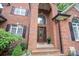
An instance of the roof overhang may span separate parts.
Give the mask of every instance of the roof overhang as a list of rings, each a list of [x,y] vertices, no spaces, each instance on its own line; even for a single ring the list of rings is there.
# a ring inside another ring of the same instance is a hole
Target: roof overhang
[[[3,8],[5,6],[10,6],[10,3],[2,3]]]
[[[0,23],[2,23],[6,21],[8,20],[4,17],[4,16],[0,14]]]
[[[71,15],[60,13],[58,13],[53,19],[52,17],[52,21],[54,19],[58,21],[62,21],[65,20],[71,16]]]

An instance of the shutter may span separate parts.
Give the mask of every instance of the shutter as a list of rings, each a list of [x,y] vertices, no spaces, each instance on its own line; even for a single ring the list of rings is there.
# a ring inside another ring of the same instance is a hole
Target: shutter
[[[29,16],[29,12],[31,11],[27,10],[26,11],[25,16]]]
[[[25,16],[28,16],[28,11],[26,10]]]
[[[75,41],[75,38],[72,26],[72,23],[70,22],[69,21],[69,25],[71,36],[72,41]]]
[[[12,5],[11,14],[14,14],[15,7],[13,6]]]
[[[26,35],[26,26],[24,26],[23,29],[23,34],[22,35],[24,39]]]
[[[6,31],[9,31],[10,27],[10,24],[7,24],[6,29]]]
[[[28,15],[29,17],[31,13],[29,9],[28,11]]]

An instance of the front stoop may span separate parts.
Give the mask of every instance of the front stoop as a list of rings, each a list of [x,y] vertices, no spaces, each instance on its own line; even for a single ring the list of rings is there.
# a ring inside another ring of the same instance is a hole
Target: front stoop
[[[33,50],[32,53],[33,56],[59,56],[60,53],[58,49],[36,49],[38,50]]]
[[[57,49],[52,45],[51,44],[46,46],[46,44],[42,46],[41,45],[37,45],[37,49],[32,51],[32,56],[61,56],[60,51],[61,50]]]

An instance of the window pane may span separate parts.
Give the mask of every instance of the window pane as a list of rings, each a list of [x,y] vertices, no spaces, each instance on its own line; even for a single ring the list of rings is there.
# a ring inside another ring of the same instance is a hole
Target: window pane
[[[76,26],[76,24],[74,23],[71,25]]]
[[[9,31],[13,34],[16,34],[16,26],[11,26],[11,31]]]
[[[79,19],[77,18],[73,18],[72,22],[73,30],[76,42],[77,41],[79,41]]]
[[[79,26],[79,23],[76,25]]]
[[[79,37],[78,38],[78,34],[77,30],[78,32],[77,27],[73,27],[74,34],[76,39],[78,39]]]
[[[20,9],[19,8],[15,8],[14,13],[14,14],[18,14],[19,16],[20,12]]]
[[[23,32],[23,28],[21,27],[22,28],[18,28],[17,33],[18,35],[22,36]]]
[[[26,11],[25,9],[21,9],[21,15],[25,15]]]

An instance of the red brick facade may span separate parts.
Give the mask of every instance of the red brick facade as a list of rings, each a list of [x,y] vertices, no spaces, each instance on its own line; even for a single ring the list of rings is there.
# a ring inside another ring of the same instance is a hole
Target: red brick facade
[[[37,34],[38,28],[38,22],[37,21],[39,13],[37,12],[39,12],[38,7],[39,9],[39,5],[37,2],[36,4],[34,3],[30,4],[30,5],[26,3],[27,4],[23,3],[19,4],[21,3],[13,3],[9,6],[7,6],[3,8],[2,13],[3,14],[6,19],[7,17],[7,21],[4,23],[0,25],[0,28],[5,28],[6,29],[7,24],[17,24],[18,23],[22,25],[25,25],[27,29],[26,32],[25,42],[27,43],[28,40],[28,49],[32,50],[36,50],[37,48],[37,36],[38,32]],[[67,11],[67,14],[69,14],[72,16],[66,20],[62,21],[60,21],[60,25],[61,31],[62,42],[64,53],[65,55],[69,49],[69,47],[76,47],[74,48],[79,49],[79,43],[75,41],[72,41],[70,32],[69,25],[68,23],[71,22],[73,17],[75,17],[76,14],[76,17],[79,17],[79,13],[75,8],[71,8],[71,9]],[[54,19],[52,22],[52,18],[56,16],[58,12],[57,13],[57,9],[56,4],[50,4],[50,6],[51,10],[49,14],[47,14],[47,15],[43,13],[43,15],[45,15],[47,23],[46,22],[46,26],[47,30],[46,28],[47,36],[47,37],[50,36],[51,38],[51,44],[55,46],[53,47],[60,50],[60,43],[59,34],[58,25],[55,21]],[[16,7],[20,7],[21,5],[21,7],[26,9],[30,11],[29,15],[27,16],[14,15],[12,14],[11,13],[12,6]]]

